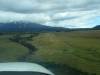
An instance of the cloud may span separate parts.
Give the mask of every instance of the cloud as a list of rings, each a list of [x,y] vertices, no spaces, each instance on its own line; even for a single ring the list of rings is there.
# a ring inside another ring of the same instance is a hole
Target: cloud
[[[96,24],[98,23],[96,21],[100,18],[95,18],[99,16],[100,16],[100,0],[0,0],[0,22],[10,22],[21,21],[34,22],[42,24],[45,24],[51,26],[70,27],[68,28],[72,27],[74,28],[79,27],[83,27],[81,28],[88,27],[92,27]]]
[[[60,26],[70,28],[83,28],[92,27],[96,25],[97,25],[97,22],[95,21],[99,21],[99,20],[100,18],[96,18],[96,20],[95,17],[97,17],[99,14],[100,16],[99,10],[93,10],[89,11],[77,11],[79,12],[76,11],[72,12],[74,11],[70,12],[67,12],[59,13],[52,17],[57,18],[55,19],[52,18],[53,20],[46,23],[46,25],[54,26],[59,27]],[[64,18],[63,20],[58,20],[62,18],[61,17],[65,17]],[[99,24],[100,22],[98,22]]]
[[[69,10],[67,11],[80,10],[92,10],[96,8],[97,9],[99,9],[100,5],[100,0],[19,0],[21,1],[17,0],[0,0],[0,10],[9,11],[15,12],[19,12],[26,13],[24,12],[31,13],[29,12],[33,13],[32,12],[38,13],[37,12],[41,13],[39,12],[47,12],[50,11],[48,12],[52,11],[54,12],[55,11],[65,11]]]
[[[7,22],[11,22],[22,21],[30,22],[43,23],[48,22],[50,19],[48,15],[47,17],[47,15],[43,13],[37,14],[26,14],[22,13],[8,12],[0,11],[0,22],[5,22],[3,23]]]
[[[20,12],[24,13],[29,12],[27,13],[32,12],[34,6],[32,2],[30,1],[32,0],[19,0],[21,1],[17,0],[0,0],[0,10],[7,11],[15,12],[19,12],[20,14]]]

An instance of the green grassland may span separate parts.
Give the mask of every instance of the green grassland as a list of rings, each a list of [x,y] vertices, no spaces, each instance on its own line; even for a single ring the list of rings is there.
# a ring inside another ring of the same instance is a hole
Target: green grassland
[[[39,62],[52,63],[56,64],[60,64],[68,66],[81,71],[84,72],[88,72],[89,74],[87,75],[100,75],[100,30],[89,30],[87,31],[80,31],[62,32],[45,32],[33,33],[21,34],[20,32],[21,40],[17,35],[17,39],[19,39],[19,41],[25,42],[25,43],[33,45],[37,50],[29,55],[27,61],[35,62],[33,61]],[[16,34],[7,34],[3,35],[0,35],[0,62],[9,61],[19,61],[18,59],[24,56],[28,53],[29,49],[26,47],[17,42],[12,41],[8,38],[16,38],[15,36]],[[84,75],[86,75],[85,73]]]
[[[17,60],[28,52],[28,49],[25,47],[19,44],[13,42],[8,39],[13,35],[0,35],[0,62],[14,61],[19,61]]]
[[[80,70],[84,72],[88,72],[92,75],[93,74],[100,75],[100,32],[99,30],[95,31],[91,31],[93,30],[89,31],[81,31],[67,32],[63,32],[47,33],[40,33],[40,35],[34,38],[29,42],[31,43],[37,47],[38,49],[38,51],[34,54],[33,55],[31,58],[31,60],[35,57],[40,58],[46,62],[51,62],[59,64],[64,64],[69,65],[69,66]]]

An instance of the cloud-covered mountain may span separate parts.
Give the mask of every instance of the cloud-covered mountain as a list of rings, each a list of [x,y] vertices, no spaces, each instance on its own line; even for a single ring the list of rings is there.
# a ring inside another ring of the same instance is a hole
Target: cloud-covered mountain
[[[27,22],[12,22],[8,23],[0,23],[0,32],[32,32],[37,31],[35,32],[42,31],[52,31],[50,32],[55,31],[67,31],[70,29],[59,27],[52,27],[39,24]]]

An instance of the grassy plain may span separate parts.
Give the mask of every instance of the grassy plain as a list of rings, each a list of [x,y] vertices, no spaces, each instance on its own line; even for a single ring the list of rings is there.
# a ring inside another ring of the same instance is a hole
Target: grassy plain
[[[0,35],[0,62],[14,61],[19,61],[17,60],[28,52],[28,49],[25,47],[17,43],[13,42],[10,40],[8,39],[14,35]]]
[[[49,32],[41,33],[41,32],[37,35],[35,37],[34,33],[26,34],[22,34],[21,37],[24,38],[24,41],[29,43],[36,47],[37,50],[30,55],[28,61],[34,62],[35,61],[50,63],[66,65],[78,70],[89,73],[88,75],[100,75],[100,30],[90,30],[86,31],[80,31],[62,32]],[[8,61],[18,61],[18,59],[22,57],[29,52],[28,48],[18,43],[14,42],[8,39],[14,36],[16,34],[12,35],[6,34],[8,35],[0,35],[0,60],[1,62]]]
[[[33,57],[35,57],[40,58],[46,62],[51,62],[59,64],[64,64],[69,65],[69,66],[80,70],[84,72],[88,72],[90,75],[94,74],[93,75],[97,74],[95,75],[100,75],[100,30],[93,30],[89,31],[81,31],[65,32],[58,32],[50,33],[52,32],[48,33],[40,33],[40,35],[39,36],[32,39],[34,41],[29,41],[38,48],[38,50]],[[32,60],[32,57],[31,58]]]

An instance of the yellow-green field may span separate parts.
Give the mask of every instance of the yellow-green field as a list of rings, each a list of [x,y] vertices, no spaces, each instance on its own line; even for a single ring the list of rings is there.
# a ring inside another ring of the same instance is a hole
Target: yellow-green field
[[[28,52],[28,49],[25,47],[19,44],[13,42],[9,40],[9,37],[11,36],[7,36],[3,35],[4,36],[0,36],[0,62],[14,61],[19,61],[17,60]]]
[[[40,35],[39,36],[32,39],[34,41],[29,41],[38,48],[38,50],[33,57],[37,57],[42,59],[43,60],[47,62],[51,62],[55,63],[64,64],[68,65],[72,67],[80,70],[84,72],[89,72],[91,74],[95,74],[96,72],[96,75],[100,75],[100,31],[99,30],[95,31],[81,31],[67,32],[63,32],[47,33],[40,33]],[[32,56],[31,59],[32,61]]]
[[[28,61],[32,61],[30,62],[36,61],[36,62],[40,61],[48,63],[61,64],[63,64],[71,67],[75,69],[79,70],[83,72],[88,72],[89,74],[90,75],[100,75],[100,30],[91,30],[87,31],[80,31],[62,32],[46,32],[44,33],[40,32],[39,34],[35,36],[30,36],[35,34],[23,34],[20,36],[24,39],[18,39],[23,42],[29,43],[36,47],[38,49],[29,56],[28,57]],[[18,61],[19,58],[21,58],[27,54],[29,50],[28,48],[24,46],[19,43],[9,40],[9,38],[13,37],[16,34],[9,35],[10,34],[6,35],[0,35],[0,60],[1,62],[8,61]]]

